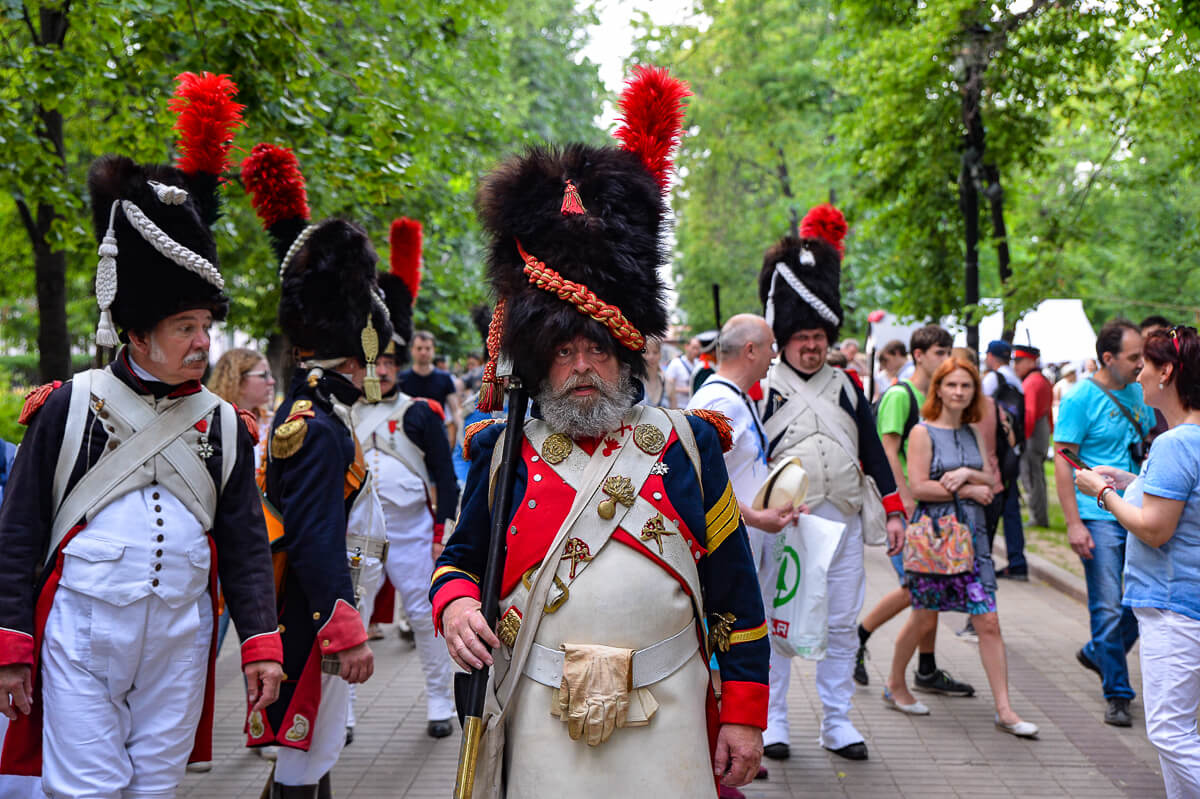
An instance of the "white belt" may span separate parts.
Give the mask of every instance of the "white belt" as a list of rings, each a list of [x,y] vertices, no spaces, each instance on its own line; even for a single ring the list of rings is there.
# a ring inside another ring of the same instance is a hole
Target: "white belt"
[[[356,534],[347,534],[346,539],[346,547],[348,552],[352,554],[358,554],[365,558],[375,558],[384,561],[388,548],[388,539],[372,538]]]
[[[671,637],[645,648],[632,652],[632,688],[642,688],[660,681],[674,673],[689,661],[699,646],[694,623],[690,623],[685,628]],[[564,659],[564,652],[534,643],[525,664],[524,674],[538,683],[554,688],[561,688]]]

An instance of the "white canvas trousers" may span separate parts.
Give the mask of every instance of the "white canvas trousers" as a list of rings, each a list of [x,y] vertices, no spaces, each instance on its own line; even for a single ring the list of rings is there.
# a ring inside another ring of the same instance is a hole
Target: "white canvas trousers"
[[[350,705],[350,685],[338,675],[321,674],[321,695],[308,752],[285,746],[279,746],[276,764],[274,781],[282,785],[293,786],[315,785],[337,762],[345,742],[347,717]]]
[[[47,621],[41,654],[41,673],[44,708],[43,749],[43,786],[51,799],[172,799],[184,774],[202,709],[213,625],[211,601],[207,594],[174,610],[156,595],[148,595],[122,608],[59,586]]]
[[[1140,655],[1147,733],[1149,739],[1158,751],[1167,796],[1171,799],[1189,799],[1200,796],[1200,735],[1197,730],[1197,711],[1200,706],[1200,622],[1172,611],[1154,608],[1134,608],[1141,636]]]
[[[856,622],[865,597],[865,577],[861,520],[858,515],[846,516],[828,502],[822,502],[813,512],[815,516],[846,524],[847,530],[829,568],[827,579],[829,602],[827,654],[816,667],[816,688],[824,710],[818,743],[833,750],[865,740],[851,722],[850,715],[855,687],[853,680],[854,659],[857,648]],[[793,660],[772,650],[770,663],[768,725],[763,737],[764,745],[779,743],[790,744],[790,728],[788,719],[787,697]]]

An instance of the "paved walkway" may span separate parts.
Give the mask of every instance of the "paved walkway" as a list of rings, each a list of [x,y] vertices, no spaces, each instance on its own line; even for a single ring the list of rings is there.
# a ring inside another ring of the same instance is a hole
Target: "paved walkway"
[[[1087,797],[1163,797],[1157,756],[1146,739],[1141,699],[1133,701],[1134,727],[1124,730],[1102,724],[1104,706],[1097,677],[1077,664],[1072,653],[1088,638],[1086,607],[1044,584],[1001,582],[998,602],[1009,658],[1012,701],[1019,714],[1041,727],[1040,741],[1023,741],[994,730],[990,695],[975,644],[956,638],[952,631],[962,626],[961,614],[945,614],[939,631],[938,664],[977,687],[979,698],[955,699],[920,696],[932,708],[932,716],[915,719],[885,708],[879,696],[899,618],[878,631],[871,641],[870,687],[858,689],[854,721],[870,744],[871,760],[857,764],[832,756],[816,745],[819,706],[814,687],[814,664],[797,659],[791,687],[792,758],[784,763],[766,760],[771,776],[744,789],[750,799],[842,797]],[[375,644],[377,674],[358,691],[356,740],[344,753],[333,775],[337,799],[446,799],[451,793],[458,750],[458,734],[437,742],[426,737],[421,673],[414,649],[391,635]],[[196,799],[257,798],[268,774],[268,764],[241,746],[242,688],[231,640],[219,661],[214,771],[206,775],[188,775],[180,795]],[[880,548],[867,550],[868,606],[894,586],[894,575]],[[1134,686],[1141,686],[1136,647],[1130,658]]]

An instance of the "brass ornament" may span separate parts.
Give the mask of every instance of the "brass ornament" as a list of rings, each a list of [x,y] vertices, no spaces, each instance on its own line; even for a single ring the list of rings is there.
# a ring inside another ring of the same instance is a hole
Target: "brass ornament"
[[[304,740],[309,736],[310,724],[306,717],[300,714],[293,715],[293,723],[284,736],[286,740],[294,742],[299,742]]]
[[[570,454],[573,448],[573,443],[569,437],[561,433],[553,433],[545,439],[541,448],[541,456],[548,463],[555,465],[565,460]]]
[[[640,540],[644,542],[652,540],[656,542],[660,556],[664,553],[662,538],[665,536],[675,535],[676,531],[667,529],[665,517],[660,512],[645,522],[640,535]]]
[[[265,727],[262,718],[262,712],[256,710],[249,716],[248,726],[251,738],[261,738],[265,733]]]
[[[498,625],[497,634],[500,640],[507,646],[511,648],[515,645],[517,635],[520,629],[522,619],[520,614],[515,607],[510,607],[501,618]]]
[[[602,491],[610,497],[601,501],[598,506],[597,511],[602,519],[611,520],[615,514],[617,501],[628,507],[634,503],[636,496],[631,479],[615,475],[606,478],[602,486]]]
[[[294,455],[301,447],[306,436],[307,428],[307,423],[304,418],[287,420],[276,428],[271,438],[271,454],[272,458],[284,459]]]
[[[648,454],[654,455],[661,451],[666,444],[667,439],[660,429],[650,424],[643,423],[636,426],[633,432],[633,441],[640,449]]]
[[[312,402],[307,399],[299,399],[293,403],[289,412],[289,415],[293,415],[307,411],[312,408]]]
[[[576,576],[576,570],[579,563],[589,561],[593,559],[589,547],[586,542],[578,538],[570,538],[566,543],[564,553],[559,560],[570,560],[571,564],[568,577],[573,580]]]
[[[711,653],[718,650],[722,652],[728,652],[730,648],[730,638],[733,626],[737,617],[731,613],[714,614],[715,622],[711,624],[708,639],[708,648]]]
[[[322,369],[315,368],[309,371],[306,381],[309,388],[316,388],[323,373]]]

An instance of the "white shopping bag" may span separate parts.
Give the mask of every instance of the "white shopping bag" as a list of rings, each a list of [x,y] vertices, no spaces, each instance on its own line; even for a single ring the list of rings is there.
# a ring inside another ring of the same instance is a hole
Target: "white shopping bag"
[[[827,577],[828,569],[845,533],[846,525],[804,513],[793,523],[777,534],[765,536],[765,565],[760,575],[760,579],[771,645],[775,651],[788,657],[798,656],[812,660],[821,660],[825,657],[828,635],[828,608]]]

